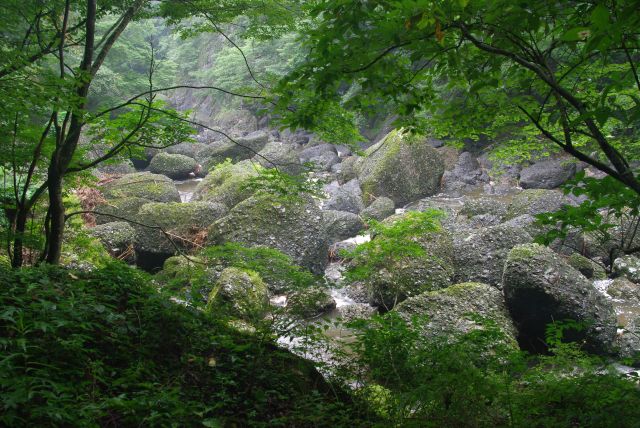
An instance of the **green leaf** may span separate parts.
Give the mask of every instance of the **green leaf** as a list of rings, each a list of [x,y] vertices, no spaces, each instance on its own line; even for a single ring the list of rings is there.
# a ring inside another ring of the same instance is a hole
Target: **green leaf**
[[[590,36],[590,29],[587,27],[574,27],[566,32],[561,36],[561,40],[569,42],[578,41],[584,40]]]
[[[609,19],[610,17],[608,9],[602,4],[598,4],[594,9],[591,14],[590,20],[595,25],[600,28],[604,28],[609,25]]]

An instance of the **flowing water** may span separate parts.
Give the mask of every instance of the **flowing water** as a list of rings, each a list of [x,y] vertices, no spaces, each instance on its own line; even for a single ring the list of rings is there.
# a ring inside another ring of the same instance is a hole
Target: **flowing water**
[[[173,181],[179,191],[181,202],[189,202],[193,199],[193,194],[200,181],[202,181],[202,178],[196,178],[192,179],[189,179],[181,181]]]

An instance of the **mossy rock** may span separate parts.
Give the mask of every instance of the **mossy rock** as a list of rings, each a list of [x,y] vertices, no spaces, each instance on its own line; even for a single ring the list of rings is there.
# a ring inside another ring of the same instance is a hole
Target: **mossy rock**
[[[451,235],[445,229],[429,232],[411,238],[424,250],[424,254],[420,256],[406,256],[393,260],[387,265],[374,270],[363,282],[368,294],[369,302],[373,305],[389,310],[399,303],[410,297],[418,295],[428,291],[432,291],[448,287],[451,283],[454,273],[454,249]],[[376,244],[376,239],[384,241],[385,237],[374,237],[372,243]],[[384,222],[388,222],[400,217],[393,216]],[[379,245],[385,245],[382,241]],[[356,264],[351,266],[357,268]]]
[[[441,154],[427,143],[427,138],[404,133],[400,130],[395,130],[390,133],[379,143],[367,149],[366,156],[356,165],[366,203],[378,196],[386,196],[393,200],[396,206],[402,206],[408,203],[437,193],[440,187],[440,183],[444,170],[444,164]]]
[[[330,243],[334,243],[340,241],[356,236],[364,227],[364,223],[359,215],[350,212],[329,210],[323,210],[323,219],[327,236]]]
[[[214,245],[218,245],[228,242],[235,242],[249,246],[265,246],[279,250],[292,258],[295,263],[309,269],[314,273],[321,274],[328,260],[328,242],[325,231],[322,212],[315,201],[310,198],[303,201],[293,200],[283,200],[272,195],[260,194],[245,200],[236,205],[227,216],[212,224],[209,230],[209,242]]]
[[[372,219],[380,221],[394,214],[395,212],[395,205],[393,201],[389,198],[381,196],[371,202],[369,206],[364,209],[361,213],[362,218],[367,219]]]
[[[203,159],[203,165],[206,170],[210,171],[218,164],[225,162],[226,159],[230,159],[235,162],[252,158],[264,148],[268,141],[268,135],[262,131],[258,131],[243,137],[236,137],[233,142],[227,139],[213,142],[202,149],[197,155]]]
[[[143,198],[155,202],[180,202],[180,195],[175,185],[170,178],[164,175],[154,174],[147,172],[128,174],[118,179],[102,185],[100,189],[107,200],[126,198]]]
[[[421,325],[422,333],[430,339],[439,338],[444,338],[449,342],[453,342],[462,335],[478,330],[485,330],[493,325],[497,328],[502,337],[491,343],[489,349],[498,345],[506,345],[512,349],[518,349],[516,337],[517,331],[507,309],[502,293],[494,287],[483,283],[470,282],[457,284],[441,290],[424,293],[406,300],[397,306],[396,310],[406,319],[410,319],[414,316],[426,316],[427,322]]]
[[[502,200],[498,198],[486,197],[482,197],[478,198],[466,199],[459,213],[470,218],[481,215],[492,215],[502,219],[506,216],[507,210],[507,204]]]
[[[305,289],[296,291],[287,298],[287,312],[292,315],[305,319],[316,317],[331,311],[336,308],[336,303],[330,293],[326,288],[318,287],[310,287]]]
[[[546,328],[549,324],[559,321],[572,320],[583,324],[584,329],[567,329],[564,337],[568,340],[584,343],[587,350],[599,353],[609,353],[616,333],[616,316],[611,302],[595,289],[594,285],[579,272],[567,264],[565,260],[549,248],[536,244],[525,244],[513,248],[508,255],[503,274],[503,287],[507,305],[518,327],[521,345],[539,351],[544,350],[541,344],[545,343]]]
[[[208,309],[214,311],[221,307],[231,315],[249,321],[256,321],[262,318],[267,312],[269,303],[267,287],[258,274],[253,271],[230,267],[223,270],[219,278],[209,296]]]
[[[119,222],[125,220],[131,220],[136,221],[139,210],[143,205],[153,202],[150,200],[145,198],[135,197],[125,197],[108,200],[104,203],[97,206],[95,211],[100,214],[96,214],[96,223],[99,225],[114,222]]]
[[[210,172],[198,185],[193,196],[193,200],[200,200],[221,203],[231,208],[252,195],[253,191],[244,187],[248,182],[248,180],[258,175],[256,168],[251,162],[247,161],[234,164],[226,164],[219,167]]]
[[[508,207],[505,219],[509,220],[526,214],[534,216],[542,213],[559,211],[564,205],[575,205],[575,202],[570,199],[561,192],[556,190],[538,189],[527,189],[515,196]]]
[[[567,257],[567,263],[575,269],[582,273],[586,278],[590,279],[599,280],[603,280],[607,278],[607,275],[605,270],[601,265],[594,261],[588,258],[577,253],[573,253]]]
[[[191,173],[195,173],[198,165],[194,158],[179,154],[172,154],[161,152],[154,156],[149,166],[150,172],[157,174],[161,174],[173,179],[184,179],[189,177]]]
[[[118,221],[104,224],[98,225],[90,230],[90,234],[100,240],[112,256],[120,258],[123,254],[131,254],[124,259],[129,262],[135,261],[135,256],[133,252],[128,250],[133,246],[135,239],[135,230],[127,221]]]

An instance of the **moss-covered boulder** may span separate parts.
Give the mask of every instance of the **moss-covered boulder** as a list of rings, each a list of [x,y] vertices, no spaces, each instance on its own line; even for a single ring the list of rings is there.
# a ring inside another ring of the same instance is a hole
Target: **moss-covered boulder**
[[[195,159],[181,154],[172,154],[161,152],[153,157],[149,166],[150,171],[155,174],[161,174],[173,179],[183,179],[188,178],[191,174],[195,175],[198,165]]]
[[[607,275],[605,269],[601,265],[594,261],[578,253],[573,253],[566,258],[567,263],[572,267],[582,273],[587,279],[602,280],[606,279]]]
[[[393,257],[383,266],[369,266],[366,257],[362,258],[360,262],[352,263],[351,269],[358,269],[362,267],[370,271],[366,279],[362,280],[364,286],[367,291],[369,303],[386,310],[392,309],[395,305],[410,297],[426,292],[448,287],[451,283],[454,272],[454,251],[451,235],[443,229],[426,232],[410,238],[413,243],[417,243],[422,250],[420,255],[415,254],[398,257]],[[383,251],[393,251],[393,246],[397,244],[382,235],[374,237],[368,245],[388,249]],[[392,222],[403,218],[402,216],[393,216],[384,222]],[[358,265],[364,262],[364,266]]]
[[[253,191],[245,188],[248,180],[258,175],[256,168],[249,160],[235,164],[225,164],[220,166],[209,173],[198,185],[193,196],[193,200],[198,200],[221,203],[230,208],[252,195]]]
[[[133,245],[135,241],[135,230],[128,222],[122,221],[117,221],[104,224],[98,225],[90,230],[90,234],[98,239],[102,243],[112,256],[123,259],[128,262],[135,262],[135,254],[133,250]]]
[[[237,137],[232,141],[227,139],[213,142],[202,149],[197,155],[203,160],[203,167],[209,171],[217,165],[224,162],[227,158],[235,162],[252,158],[264,148],[268,141],[268,135],[264,132],[258,131],[243,137]]]
[[[361,217],[365,219],[371,219],[375,220],[380,221],[394,214],[395,212],[395,205],[393,201],[389,198],[381,196],[374,199],[361,213]]]
[[[315,273],[322,273],[328,259],[328,245],[322,212],[315,201],[308,199],[302,201],[294,200],[283,200],[271,195],[256,195],[239,203],[230,211],[228,215],[211,225],[209,229],[209,242],[215,245],[230,242],[236,242],[250,246],[262,245],[279,250],[291,257],[296,263],[309,269]]]
[[[486,197],[474,198],[470,198],[465,200],[459,213],[469,218],[472,218],[481,215],[492,215],[502,219],[506,216],[508,204],[503,200],[505,198],[484,196]]]
[[[326,235],[330,243],[334,243],[340,241],[356,236],[364,227],[364,224],[361,218],[356,214],[350,212],[329,210],[323,210],[323,220],[325,224]]]
[[[500,287],[504,265],[510,250],[517,245],[532,242],[533,238],[524,229],[507,224],[501,224],[480,229],[458,230],[454,238],[455,281],[460,282],[482,282],[493,286]]]
[[[575,205],[575,202],[561,192],[556,190],[538,189],[527,189],[515,196],[508,207],[505,219],[509,220],[527,214],[532,216],[547,212],[554,212],[559,210],[566,205]]]
[[[269,304],[267,287],[257,273],[253,271],[230,267],[223,270],[219,278],[209,296],[208,305],[208,310],[215,311],[221,309],[228,312],[231,315],[249,321],[256,321],[262,318],[266,313]]]
[[[188,250],[194,248],[197,240],[203,240],[198,236],[205,232],[207,227],[227,213],[227,209],[223,204],[206,202],[191,202],[189,203],[150,203],[143,206],[138,213],[137,222],[154,228],[147,227],[140,225],[134,225],[136,229],[135,249],[138,255],[138,264],[143,267],[152,270],[159,268],[166,258],[181,250]]]
[[[408,320],[415,316],[427,316],[426,321],[421,326],[424,335],[431,339],[438,337],[445,337],[447,341],[455,341],[458,336],[480,329],[485,331],[495,325],[502,337],[491,343],[490,347],[497,345],[507,345],[513,348],[517,348],[516,335],[517,331],[506,307],[504,297],[500,291],[494,287],[484,283],[460,283],[444,289],[425,293],[410,298],[399,304],[396,309],[402,316]]]
[[[572,320],[583,324],[583,329],[565,329],[565,338],[585,343],[586,349],[598,353],[606,353],[610,351],[616,334],[616,316],[611,302],[595,289],[594,285],[576,270],[567,264],[563,258],[548,248],[537,244],[528,244],[515,247],[510,252],[505,265],[503,280],[504,292],[508,308],[519,330],[519,338],[522,345],[535,350],[541,350],[541,344],[545,343],[545,333],[547,325],[566,320]]]
[[[258,154],[253,157],[253,161],[256,162],[265,168],[278,168],[279,171],[292,175],[300,174],[303,170],[303,167],[293,146],[284,142],[274,141],[266,144],[263,149],[258,152]]]
[[[428,144],[426,138],[410,135],[399,130],[395,130],[390,133],[379,143],[367,149],[366,155],[358,164],[357,169],[366,203],[379,196],[386,196],[393,200],[396,206],[401,206],[418,199],[433,195],[439,191],[440,181],[444,172],[444,162],[439,152]]]
[[[150,200],[145,198],[135,197],[123,197],[104,201],[96,207],[96,222],[98,225],[126,220],[131,220],[135,221],[140,208],[144,205],[153,202]]]
[[[180,202],[180,195],[175,185],[170,178],[164,175],[154,174],[146,172],[142,172],[127,175],[102,185],[100,189],[107,200],[126,198],[143,198],[155,202]]]
[[[287,300],[287,310],[288,314],[304,319],[311,318],[330,312],[336,308],[336,303],[330,293],[326,288],[318,287],[309,287],[298,291],[289,296]]]

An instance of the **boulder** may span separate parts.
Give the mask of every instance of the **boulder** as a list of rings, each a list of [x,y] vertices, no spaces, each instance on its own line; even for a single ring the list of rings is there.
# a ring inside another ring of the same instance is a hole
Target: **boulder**
[[[511,249],[517,245],[532,242],[532,238],[524,229],[505,224],[478,229],[460,230],[454,237],[454,247],[455,281],[460,282],[482,282],[500,288],[504,264]]]
[[[630,255],[625,255],[614,260],[613,266],[613,271],[614,275],[619,276],[624,276],[629,280],[635,283],[640,283],[640,259],[634,256]]]
[[[502,220],[504,219],[507,213],[507,203],[501,198],[484,196],[486,197],[474,198],[470,198],[465,200],[459,213],[470,218],[481,215],[492,215],[497,217]]]
[[[154,174],[146,172],[129,174],[117,179],[102,185],[100,189],[106,199],[108,200],[124,198],[143,198],[155,202],[180,202],[180,195],[175,185],[170,178],[164,175]]]
[[[150,200],[145,198],[133,197],[127,197],[123,198],[118,198],[106,201],[96,207],[96,222],[98,225],[126,220],[136,221],[138,212],[143,205],[153,202]]]
[[[254,191],[244,188],[251,178],[256,177],[258,173],[254,165],[248,161],[244,161],[236,164],[224,164],[211,171],[197,186],[193,196],[192,200],[197,200],[221,203],[230,208],[252,195]]]
[[[632,364],[637,367],[640,363],[640,317],[633,318],[616,338],[616,344],[617,355],[622,358],[631,359]]]
[[[337,176],[340,183],[345,183],[352,180],[357,177],[357,172],[356,167],[361,158],[358,156],[348,156],[342,160],[342,161],[339,165],[339,171],[337,171]]]
[[[184,179],[189,177],[195,175],[198,165],[194,159],[184,155],[178,154],[172,154],[161,152],[154,156],[149,166],[150,171],[155,174],[161,174],[173,179]]]
[[[329,242],[333,243],[347,239],[355,236],[364,228],[364,224],[361,218],[356,214],[350,212],[330,210],[323,210],[323,220],[325,224],[326,235]]]
[[[566,196],[561,191],[541,189],[529,189],[523,191],[514,197],[508,207],[505,219],[508,220],[527,214],[533,216],[543,213],[559,211],[564,205],[575,205],[575,201]]]
[[[442,181],[443,191],[448,192],[457,192],[470,190],[475,186],[486,184],[490,181],[489,176],[486,171],[481,168],[476,158],[470,152],[462,152],[459,156],[453,169],[446,171],[443,176]]]
[[[98,225],[90,230],[90,234],[100,240],[101,242],[112,256],[126,261],[131,263],[135,261],[135,254],[133,251],[133,246],[135,239],[135,230],[128,222],[122,221],[117,221],[104,224]]]
[[[268,134],[262,131],[257,131],[242,137],[237,137],[232,141],[228,139],[212,142],[198,152],[198,157],[202,159],[205,170],[209,171],[218,164],[225,162],[226,159],[231,159],[232,163],[252,158],[264,148],[268,141]]]
[[[335,154],[337,158],[337,151],[334,145],[326,143],[324,143],[309,147],[308,147],[303,150],[298,154],[300,161],[304,163],[309,162],[313,162],[314,159],[319,159],[325,154]]]
[[[322,203],[322,208],[328,210],[346,211],[356,214],[360,213],[364,208],[364,203],[362,197],[362,192],[360,188],[360,183],[357,179],[353,179],[341,186],[335,181],[325,186],[323,191],[328,195],[328,199]]]
[[[548,159],[537,162],[530,166],[523,168],[520,174],[520,186],[525,189],[553,189],[558,187],[563,184],[575,175],[576,171],[576,163],[570,160],[564,159]]]
[[[359,319],[369,319],[377,312],[375,308],[367,304],[361,303],[355,303],[337,308],[340,319],[341,318],[342,322],[347,323]]]
[[[310,287],[303,290],[299,290],[288,297],[287,302],[287,313],[294,316],[305,319],[312,318],[330,312],[336,308],[336,303],[330,293],[326,288],[318,287]]]
[[[566,258],[567,263],[572,267],[582,273],[586,278],[596,280],[601,280],[606,279],[607,275],[605,269],[601,265],[590,259],[577,253],[573,253]]]
[[[328,242],[324,228],[324,223],[322,212],[314,201],[309,198],[303,201],[281,200],[275,196],[262,194],[254,196],[239,203],[231,210],[227,216],[214,223],[209,229],[209,241],[214,244],[221,244],[227,242],[236,242],[250,246],[263,245],[277,249],[290,256],[296,263],[309,269],[315,273],[322,273],[328,259]]]
[[[357,167],[365,202],[371,202],[375,197],[386,196],[393,200],[396,206],[402,206],[412,201],[432,195],[438,192],[444,169],[444,162],[439,152],[428,144],[425,138],[404,133],[400,130],[394,130],[385,137],[382,141],[367,149],[366,156],[359,162]]]
[[[302,173],[304,169],[300,162],[297,154],[291,144],[276,141],[268,143],[252,160],[265,168],[272,168],[277,167],[279,171],[292,175],[294,175]]]
[[[620,301],[624,301],[630,303],[640,303],[640,285],[632,282],[623,277],[612,280],[614,281],[607,287],[607,292],[611,297]]]
[[[454,342],[456,338],[476,330],[488,328],[479,320],[473,318],[477,317],[495,324],[503,336],[500,340],[491,344],[491,347],[501,344],[517,349],[516,335],[517,331],[506,307],[504,297],[500,291],[494,287],[484,283],[461,283],[439,290],[424,293],[410,298],[399,304],[395,310],[408,321],[414,316],[426,316],[426,322],[421,324],[422,333],[429,339],[438,338],[445,338],[449,343]]]
[[[97,166],[97,170],[104,175],[122,175],[131,174],[136,172],[134,165],[132,161],[128,159],[115,163],[107,163],[109,162],[102,163]]]
[[[395,205],[393,201],[386,197],[382,196],[376,198],[372,201],[368,207],[361,211],[361,217],[365,219],[371,219],[381,221],[390,216],[395,214]]]
[[[309,163],[313,164],[313,169],[317,171],[326,172],[332,171],[332,167],[340,163],[340,158],[336,153],[330,152],[325,152],[310,159]]]
[[[205,148],[207,144],[195,142],[185,142],[170,146],[163,150],[169,154],[177,154],[189,157],[196,160],[197,162],[200,161],[199,152]]]
[[[597,291],[593,284],[549,248],[536,244],[528,244],[515,247],[509,254],[505,266],[503,280],[504,293],[509,310],[519,330],[519,339],[522,346],[535,350],[544,350],[545,330],[550,323],[572,320],[584,324],[583,330],[573,329],[565,330],[564,338],[568,340],[584,342],[587,350],[598,353],[606,353],[610,352],[616,333],[616,316],[611,302],[603,295]]]
[[[156,270],[160,268],[166,259],[180,250],[188,250],[194,247],[194,242],[198,239],[196,235],[203,232],[207,227],[227,213],[227,209],[223,204],[208,202],[191,202],[187,203],[149,203],[140,208],[137,218],[138,223],[156,228],[151,228],[140,225],[134,225],[136,232],[135,246],[138,257],[138,265],[148,270]]]
[[[209,296],[208,303],[208,309],[215,312],[220,306],[231,315],[249,321],[257,321],[263,317],[267,312],[269,303],[267,287],[256,272],[232,267],[223,270],[219,278]]]

